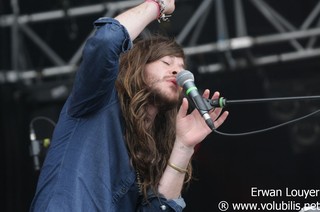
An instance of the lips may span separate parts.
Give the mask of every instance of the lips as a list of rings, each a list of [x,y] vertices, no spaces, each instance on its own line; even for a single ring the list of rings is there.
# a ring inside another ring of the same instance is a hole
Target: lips
[[[171,82],[176,85],[177,85],[177,82],[175,77],[166,77],[166,79],[165,80],[169,82]]]
[[[171,82],[177,86],[177,81],[174,79],[170,80],[170,82]]]
[[[166,81],[172,83],[175,87],[179,87],[178,86],[176,79],[170,79]]]

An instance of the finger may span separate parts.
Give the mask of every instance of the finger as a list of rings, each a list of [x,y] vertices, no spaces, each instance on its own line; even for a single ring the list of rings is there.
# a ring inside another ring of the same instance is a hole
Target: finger
[[[182,103],[179,110],[177,116],[179,117],[177,118],[182,118],[186,116],[188,108],[188,102],[186,98],[183,98]]]
[[[222,108],[215,108],[210,114],[211,118],[214,120],[218,118],[222,111]]]
[[[217,91],[215,92],[214,93],[211,99],[218,99],[220,95],[221,94]]]
[[[205,91],[204,91],[202,96],[205,98],[209,98],[210,92],[210,90],[209,89],[205,89]]]
[[[226,119],[229,114],[229,112],[228,111],[224,111],[224,112],[215,122],[214,120],[214,125],[216,129],[222,125]]]

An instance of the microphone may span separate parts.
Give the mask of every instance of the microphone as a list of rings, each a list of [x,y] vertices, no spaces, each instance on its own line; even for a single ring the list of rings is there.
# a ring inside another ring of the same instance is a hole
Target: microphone
[[[195,107],[199,112],[204,119],[209,128],[213,130],[215,128],[212,120],[208,112],[213,108],[204,100],[204,99],[199,93],[197,88],[194,83],[194,76],[191,72],[187,70],[183,70],[178,73],[176,77],[176,80],[179,86],[183,88],[187,96],[192,102]]]
[[[31,128],[30,131],[30,137],[31,143],[29,147],[30,154],[33,158],[35,172],[36,171],[40,169],[39,155],[40,151],[40,145],[39,141],[36,140],[36,136],[33,128]]]

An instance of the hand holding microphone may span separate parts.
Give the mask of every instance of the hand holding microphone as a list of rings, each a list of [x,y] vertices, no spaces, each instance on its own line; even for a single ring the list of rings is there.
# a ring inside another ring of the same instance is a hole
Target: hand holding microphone
[[[200,95],[197,88],[194,83],[194,78],[193,74],[189,71],[185,70],[178,72],[176,79],[179,86],[181,86],[184,90],[186,95],[196,108],[204,119],[206,123],[209,127],[211,130],[215,129],[214,123],[209,114],[209,111],[213,109],[215,107],[223,107],[224,105],[224,99],[222,98],[211,100],[205,98]]]

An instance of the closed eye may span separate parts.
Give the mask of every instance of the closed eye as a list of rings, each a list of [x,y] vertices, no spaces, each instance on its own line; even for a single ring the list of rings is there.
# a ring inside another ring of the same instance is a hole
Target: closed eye
[[[170,65],[170,63],[165,61],[161,61],[165,64],[168,65]]]

